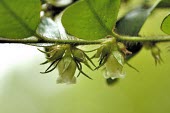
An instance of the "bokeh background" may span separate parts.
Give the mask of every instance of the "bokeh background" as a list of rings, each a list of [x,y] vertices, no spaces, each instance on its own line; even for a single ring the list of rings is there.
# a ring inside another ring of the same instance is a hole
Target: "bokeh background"
[[[137,72],[126,65],[125,64],[124,70],[126,73],[126,77],[111,85],[107,85],[105,80],[100,70],[94,72],[90,71],[86,68],[83,70],[89,74],[94,80],[90,80],[83,76],[80,76],[77,80],[77,84],[73,85],[63,84],[56,84],[56,79],[58,75],[57,69],[51,73],[47,74],[40,74],[40,72],[45,70],[48,66],[40,66],[39,64],[45,60],[44,55],[38,51],[37,52],[37,47],[20,44],[0,44],[0,109],[0,113],[170,113],[170,53],[167,48],[170,44],[170,43],[160,43],[158,45],[162,51],[161,54],[164,62],[160,65],[155,66],[155,62],[151,55],[150,51],[143,48],[140,52],[129,61],[130,64],[137,68],[140,72]],[[155,35],[160,34],[164,35],[160,30],[161,21],[168,14],[168,10],[164,11],[160,10],[153,13],[147,21],[139,34],[144,35]]]

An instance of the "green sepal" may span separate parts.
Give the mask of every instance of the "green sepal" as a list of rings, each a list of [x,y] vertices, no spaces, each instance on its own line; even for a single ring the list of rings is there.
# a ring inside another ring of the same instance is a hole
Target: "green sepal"
[[[123,53],[121,53],[118,51],[113,51],[112,53],[116,59],[119,63],[119,64],[123,66],[124,64],[124,58],[122,54]]]

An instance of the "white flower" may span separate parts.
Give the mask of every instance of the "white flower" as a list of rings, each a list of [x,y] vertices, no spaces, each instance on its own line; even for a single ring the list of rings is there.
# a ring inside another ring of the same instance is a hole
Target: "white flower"
[[[45,48],[46,51],[39,50],[44,53],[45,53],[47,57],[46,56],[47,60],[46,61],[42,63],[42,65],[51,62],[51,65],[44,71],[46,72],[40,72],[43,74],[48,73],[52,71],[57,68],[58,72],[59,72],[59,76],[56,82],[59,83],[65,83],[72,84],[76,83],[76,79],[75,74],[77,68],[79,71],[79,73],[77,75],[78,78],[80,74],[82,74],[90,79],[93,79],[87,75],[87,74],[83,72],[82,68],[82,64],[86,65],[86,66],[92,70],[93,70],[89,64],[88,65],[88,61],[94,65],[95,66],[94,64],[88,56],[82,50],[77,48],[74,46],[67,44],[63,44],[65,45],[59,45]]]
[[[107,59],[107,60],[104,66],[104,72],[103,74],[105,78],[113,78],[111,79],[119,78],[123,78],[125,75],[122,70],[123,69],[124,59],[123,55],[118,51],[113,51],[109,56]]]
[[[59,63],[57,69],[58,67],[59,76],[57,80],[57,83],[65,83],[72,84],[76,83],[76,77],[74,76],[76,69],[76,64],[74,60],[70,57],[66,57],[62,58],[62,59]]]

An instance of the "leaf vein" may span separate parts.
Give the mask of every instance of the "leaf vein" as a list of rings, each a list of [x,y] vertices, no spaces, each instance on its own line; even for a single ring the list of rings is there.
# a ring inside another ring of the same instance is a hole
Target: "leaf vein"
[[[8,11],[10,15],[16,19],[17,22],[18,20],[18,24],[19,23],[23,26],[24,26],[25,29],[31,33],[34,34],[34,32],[24,21],[24,20],[19,17],[8,5],[3,1],[5,0],[0,0],[0,2],[4,8]]]
[[[90,0],[85,0],[88,5],[87,5],[92,13],[94,14],[94,16],[99,23],[104,29],[107,33],[111,35],[112,34],[112,30],[111,32],[104,23],[101,18],[97,13],[95,9],[94,9],[92,5],[89,1]]]

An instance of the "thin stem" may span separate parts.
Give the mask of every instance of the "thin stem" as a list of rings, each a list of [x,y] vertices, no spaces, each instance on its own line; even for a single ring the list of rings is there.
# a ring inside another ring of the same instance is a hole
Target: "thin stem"
[[[21,39],[12,39],[0,38],[0,43],[39,43],[39,39],[35,38],[31,38]]]
[[[66,44],[79,45],[91,45],[96,44],[100,44],[106,39],[100,40],[59,40],[47,38],[43,40],[46,41],[44,42],[51,43],[62,44]]]
[[[113,33],[113,35],[118,41],[122,41],[137,42],[166,42],[170,41],[170,35],[164,36],[148,36],[144,37],[138,36],[125,36],[119,35],[115,33]]]
[[[40,39],[40,35],[39,38],[33,38],[17,39],[10,39],[0,38],[0,43],[22,43],[26,44],[31,43],[48,43],[63,44],[80,45],[89,45],[100,44],[105,41],[107,40],[107,38],[98,40],[82,40],[78,39],[74,40],[60,40],[49,38],[44,38],[44,37]],[[117,40],[118,41],[138,42],[166,42],[170,41],[170,35],[164,36],[149,36],[145,37],[135,36],[124,36],[117,34],[114,32],[113,33],[113,38],[114,36]]]
[[[91,40],[93,41],[85,40],[61,40],[46,38],[42,37],[44,38],[40,40],[41,39],[36,38],[32,38],[18,39],[10,39],[0,38],[0,43],[25,43],[23,44],[30,43],[50,43],[61,44],[65,44],[80,45],[86,45],[99,44],[103,42],[104,40],[105,39],[101,40]]]

